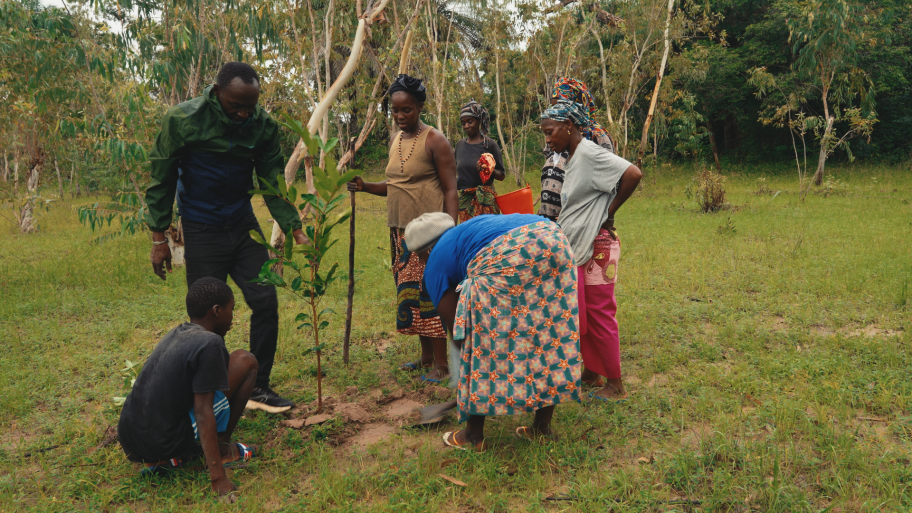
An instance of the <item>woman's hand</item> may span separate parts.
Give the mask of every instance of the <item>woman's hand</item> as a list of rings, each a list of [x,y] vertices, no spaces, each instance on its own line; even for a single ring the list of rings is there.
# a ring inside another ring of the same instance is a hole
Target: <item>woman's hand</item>
[[[347,183],[347,190],[352,193],[357,192],[366,192],[366,193],[378,196],[387,196],[387,181],[379,182],[364,182],[360,176],[356,176],[353,180]]]
[[[347,183],[347,190],[350,192],[360,192],[364,190],[364,182],[360,176],[356,176],[353,180]]]

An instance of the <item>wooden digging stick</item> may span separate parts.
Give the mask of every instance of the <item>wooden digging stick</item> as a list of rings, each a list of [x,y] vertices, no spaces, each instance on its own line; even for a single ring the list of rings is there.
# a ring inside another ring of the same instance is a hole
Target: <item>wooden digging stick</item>
[[[348,283],[348,290],[346,319],[343,346],[343,362],[347,366],[349,362],[349,352],[353,311],[353,299],[355,288],[355,209],[356,203],[355,196],[355,192],[350,192],[350,203],[351,207],[350,226],[349,268]]]

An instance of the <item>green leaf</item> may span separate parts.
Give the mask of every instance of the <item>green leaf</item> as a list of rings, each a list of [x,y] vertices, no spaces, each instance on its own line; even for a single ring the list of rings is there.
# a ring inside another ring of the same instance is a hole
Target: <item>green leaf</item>
[[[300,276],[298,277],[297,277],[293,280],[291,285],[291,289],[296,292],[301,288],[303,280]]]
[[[258,230],[254,229],[248,231],[252,239],[264,246],[271,247],[265,240]]]
[[[258,176],[257,178],[260,180],[267,189],[269,195],[273,195],[280,196],[280,192],[270,183],[264,178]]]
[[[354,179],[354,177],[361,173],[359,170],[350,170],[336,179],[337,184],[340,188],[349,182]]]
[[[321,317],[326,314],[333,314],[335,313],[333,309],[329,308],[326,308],[320,312],[319,317]]]
[[[291,260],[294,246],[294,240],[293,233],[290,228],[289,231],[285,234],[284,253],[285,259]]]
[[[316,195],[307,193],[308,194],[301,194],[301,198],[303,201],[317,209],[321,208],[321,204],[322,200]]]
[[[294,322],[299,322],[306,321],[310,319],[310,314],[308,313],[299,313],[296,317]]]
[[[319,329],[323,329],[329,325],[329,321],[324,320],[324,321],[321,322],[318,328]]]
[[[257,280],[252,280],[250,282],[273,285],[279,287],[286,287],[287,285],[282,277],[270,269],[277,262],[281,261],[281,259],[270,259],[264,263],[261,269]]]
[[[347,199],[349,199],[348,195],[339,195],[331,200],[326,207],[326,212],[331,211],[341,203]]]

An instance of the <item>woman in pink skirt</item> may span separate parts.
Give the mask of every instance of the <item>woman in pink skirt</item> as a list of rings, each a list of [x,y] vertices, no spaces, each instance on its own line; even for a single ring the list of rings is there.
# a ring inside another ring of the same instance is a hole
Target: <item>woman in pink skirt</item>
[[[583,137],[581,131],[593,123],[583,105],[562,99],[542,114],[542,130],[551,149],[557,152],[565,151],[569,153],[561,195],[562,208],[558,221],[572,248],[579,275],[580,350],[586,370],[603,376],[607,379],[604,387],[590,394],[592,398],[605,401],[618,401],[626,399],[627,395],[621,376],[619,338],[614,290],[621,245],[614,229],[614,215],[635,190],[643,176],[641,170],[629,162]]]

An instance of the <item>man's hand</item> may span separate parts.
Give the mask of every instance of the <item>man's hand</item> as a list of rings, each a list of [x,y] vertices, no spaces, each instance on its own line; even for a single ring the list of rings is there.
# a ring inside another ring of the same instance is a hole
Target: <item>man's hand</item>
[[[168,273],[172,273],[172,256],[169,245],[165,244],[153,245],[151,253],[151,261],[154,273],[163,280],[166,280],[165,267]],[[152,236],[153,242],[158,242],[167,240],[163,232],[153,232]]]
[[[364,190],[364,182],[360,176],[355,176],[353,180],[347,183],[347,190],[350,192],[360,192]]]
[[[301,229],[295,229],[292,234],[295,241],[298,245],[309,244],[309,240]]]
[[[212,481],[211,486],[212,490],[216,492],[220,496],[224,496],[234,491],[238,488],[230,481],[224,473],[219,477]]]

